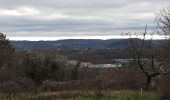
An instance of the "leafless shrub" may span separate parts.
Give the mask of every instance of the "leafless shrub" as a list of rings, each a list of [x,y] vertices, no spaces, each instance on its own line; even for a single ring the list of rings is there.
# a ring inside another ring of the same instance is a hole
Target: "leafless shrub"
[[[9,82],[4,82],[0,84],[0,91],[1,93],[5,93],[6,94],[7,93],[8,94],[21,92],[22,89],[21,88],[16,82],[12,81],[7,81]]]
[[[68,82],[59,82],[48,80],[47,80],[43,82],[39,90],[42,91],[46,91],[44,92],[51,91],[58,91],[67,90],[67,88]]]
[[[157,92],[158,96],[157,94],[158,100],[169,100],[170,98],[170,86],[169,88],[170,80],[170,76],[168,75],[166,76],[161,76],[161,77],[158,82],[157,88]]]

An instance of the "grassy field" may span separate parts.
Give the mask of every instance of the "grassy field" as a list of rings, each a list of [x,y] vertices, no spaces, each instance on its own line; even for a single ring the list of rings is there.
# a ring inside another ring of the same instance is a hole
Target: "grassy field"
[[[141,92],[135,91],[131,91],[127,90],[125,91],[69,91],[57,92],[53,92],[39,93],[35,95],[36,94],[23,94],[7,95],[2,95],[0,96],[0,100],[156,100],[156,98],[155,93],[149,92],[143,92],[141,95]]]

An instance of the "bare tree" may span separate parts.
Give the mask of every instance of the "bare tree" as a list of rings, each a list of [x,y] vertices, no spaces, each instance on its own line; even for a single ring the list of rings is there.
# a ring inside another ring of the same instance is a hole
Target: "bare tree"
[[[161,30],[160,30],[161,32],[160,33],[165,36],[166,40],[166,41],[163,42],[165,43],[162,43],[161,52],[162,56],[161,54],[161,59],[162,65],[163,63],[166,68],[170,67],[170,52],[169,54],[170,48],[170,36],[169,38],[170,34],[170,7],[168,7],[164,9],[160,11],[160,12],[156,14],[156,21],[158,25]]]
[[[166,7],[168,8],[162,10],[158,13],[156,15],[156,21],[158,25],[162,32],[160,32],[164,35],[170,35],[170,7]]]
[[[152,79],[157,76],[160,75],[164,75],[169,74],[168,70],[167,70],[164,68],[162,63],[160,59],[159,48],[160,48],[159,46],[155,46],[152,42],[152,39],[148,40],[146,40],[147,35],[154,35],[152,34],[148,34],[147,30],[147,26],[146,25],[145,30],[143,33],[134,33],[136,34],[129,33],[125,34],[129,36],[129,43],[128,47],[127,47],[136,65],[145,76],[146,78],[145,91],[147,91],[148,90]]]

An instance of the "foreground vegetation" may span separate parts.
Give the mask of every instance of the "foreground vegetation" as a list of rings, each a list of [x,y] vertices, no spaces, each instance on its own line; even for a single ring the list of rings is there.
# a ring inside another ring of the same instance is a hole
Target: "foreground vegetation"
[[[28,94],[23,94],[7,95],[1,95],[0,98],[2,100],[156,100],[156,96],[155,93],[149,92],[144,92],[142,93],[138,91],[133,91],[128,90],[124,91],[70,91],[54,92],[50,92],[34,94],[32,93]]]

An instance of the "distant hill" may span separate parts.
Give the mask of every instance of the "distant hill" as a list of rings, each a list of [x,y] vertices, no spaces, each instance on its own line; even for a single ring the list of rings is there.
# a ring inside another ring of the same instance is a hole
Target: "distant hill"
[[[21,50],[39,49],[48,49],[65,48],[99,48],[97,49],[104,48],[121,48],[126,46],[128,42],[128,40],[126,39],[114,39],[106,40],[90,39],[70,39],[66,40],[50,41],[10,41],[11,43],[16,49]],[[161,41],[164,41],[162,40],[154,40],[153,43],[157,45],[161,43]]]

